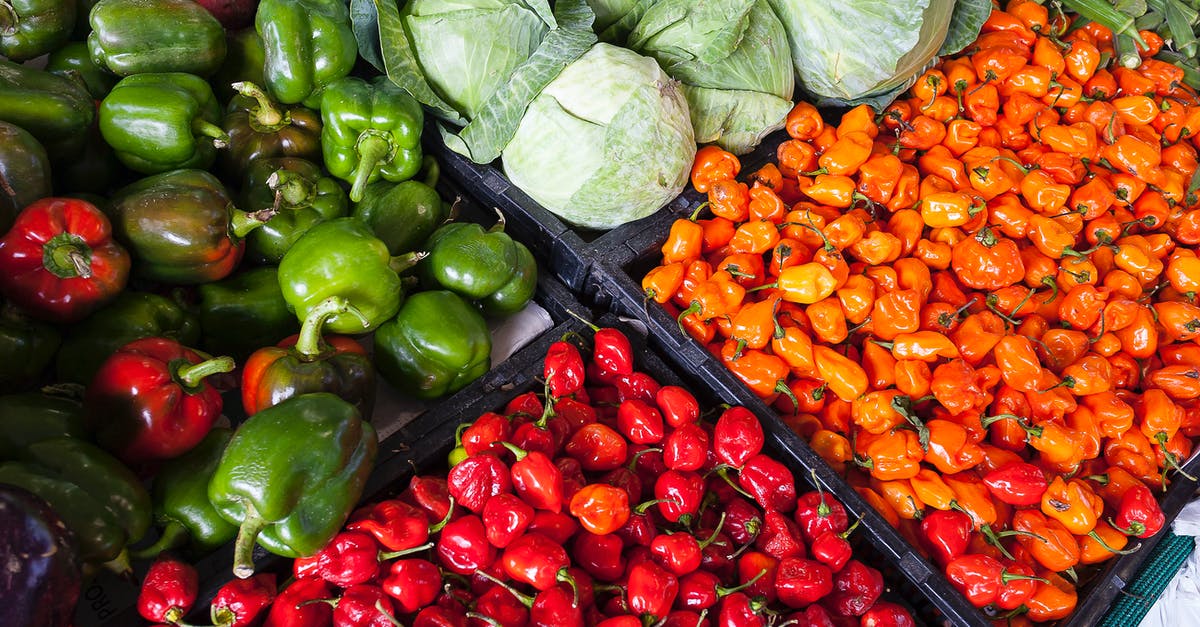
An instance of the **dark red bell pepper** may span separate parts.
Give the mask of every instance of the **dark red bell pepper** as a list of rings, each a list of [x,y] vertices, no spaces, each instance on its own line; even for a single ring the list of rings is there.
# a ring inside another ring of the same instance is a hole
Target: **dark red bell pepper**
[[[951,561],[965,554],[970,543],[974,528],[971,516],[956,510],[934,510],[924,516],[920,523],[921,537],[937,563],[943,567]]]
[[[269,573],[260,573],[248,579],[233,579],[221,587],[215,595],[210,608],[210,617],[214,625],[225,627],[248,627],[258,623],[259,619],[271,606],[277,594],[276,575]]]
[[[433,603],[441,592],[443,581],[441,573],[435,563],[422,559],[405,559],[392,562],[389,573],[380,585],[386,594],[392,597],[397,608],[401,614],[411,614]]]
[[[130,268],[130,254],[112,238],[111,225],[104,213],[87,201],[69,198],[45,198],[28,205],[0,241],[0,290],[7,299],[37,318],[58,323],[70,323],[79,321],[119,294],[125,288]]]
[[[1007,504],[1020,507],[1039,504],[1048,486],[1048,482],[1042,469],[1030,463],[1014,461],[985,474],[982,479],[990,493],[997,499]]]
[[[1157,533],[1164,526],[1166,521],[1165,516],[1153,494],[1148,487],[1140,483],[1136,483],[1125,492],[1119,503],[1116,516],[1112,522],[1114,527],[1126,534],[1141,538],[1147,538]]]
[[[198,596],[199,577],[195,568],[186,562],[163,555],[152,564],[143,580],[137,601],[138,613],[148,621],[168,624],[177,622],[191,610]]]
[[[198,444],[205,437],[223,409],[220,393],[204,379],[208,376],[232,371],[236,365],[231,357],[207,358],[172,339],[163,337],[151,337],[133,341],[120,348],[101,365],[85,394],[85,408],[89,422],[93,425],[98,443],[126,463],[134,466],[178,457]]]

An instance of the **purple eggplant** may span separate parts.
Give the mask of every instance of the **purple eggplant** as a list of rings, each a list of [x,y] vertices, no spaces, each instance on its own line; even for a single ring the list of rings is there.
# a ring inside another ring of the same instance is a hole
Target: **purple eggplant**
[[[45,501],[27,490],[9,484],[0,484],[0,565],[0,625],[28,627],[65,627],[70,626],[80,594],[82,579],[75,537]]]

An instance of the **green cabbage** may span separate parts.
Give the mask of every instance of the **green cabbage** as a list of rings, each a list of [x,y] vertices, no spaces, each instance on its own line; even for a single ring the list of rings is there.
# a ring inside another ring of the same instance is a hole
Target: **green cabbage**
[[[905,87],[933,61],[947,36],[956,4],[954,0],[849,0],[842,2],[823,0],[768,0],[787,30],[796,76],[802,88],[814,97],[843,102],[861,101],[876,96],[888,96]]]
[[[688,102],[697,142],[715,143],[736,154],[748,153],[770,132],[780,128],[793,103],[794,76],[784,28],[765,0],[712,0],[702,3],[691,0],[661,0],[648,9],[629,36],[628,47],[655,58],[670,76],[680,81]]]
[[[594,29],[602,41],[623,46],[626,38],[639,17],[654,0],[585,0],[595,15]]]
[[[654,60],[605,43],[599,43],[565,69],[531,102],[502,158],[503,169],[512,182],[538,202],[573,225],[605,230],[650,215],[678,195],[686,184],[696,148],[686,100],[675,83]]]

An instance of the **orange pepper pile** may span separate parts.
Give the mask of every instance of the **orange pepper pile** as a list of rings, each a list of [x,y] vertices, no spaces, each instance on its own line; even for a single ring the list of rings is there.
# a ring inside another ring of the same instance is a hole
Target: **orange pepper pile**
[[[1200,144],[1200,101],[1175,66],[1147,57],[1137,70],[1100,65],[1112,52],[1112,33],[1093,23],[1067,32],[1069,17],[1052,17],[1036,2],[1016,0],[993,12],[973,46],[924,73],[905,96],[878,114],[865,105],[849,110],[835,127],[803,101],[790,112],[775,161],[742,178],[738,158],[711,145],[699,151],[692,173],[693,186],[708,197],[706,217],[677,220],[662,249],[663,260],[642,279],[646,295],[677,315],[680,328],[703,344],[755,393],[775,407],[827,462],[844,472],[864,497],[914,540],[922,512],[955,507],[971,514],[980,552],[999,552],[984,536],[1038,568],[1042,582],[1023,620],[1050,621],[1072,613],[1075,589],[1054,573],[1112,558],[1095,536],[1120,549],[1126,539],[1104,522],[1130,481],[1165,487],[1168,473],[1189,456],[1200,429],[1200,280],[1197,148]],[[1032,462],[1054,481],[1064,513],[1016,509],[991,497],[980,477],[1015,460]],[[998,533],[1017,527],[1013,517],[1038,536]]]

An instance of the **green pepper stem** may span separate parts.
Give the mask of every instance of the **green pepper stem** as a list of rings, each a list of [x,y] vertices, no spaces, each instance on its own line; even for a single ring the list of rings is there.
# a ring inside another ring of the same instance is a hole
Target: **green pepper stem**
[[[1094,539],[1105,550],[1118,555],[1127,555],[1136,552],[1141,546],[1140,544],[1129,550],[1119,550],[1112,547],[1093,529],[1087,535]],[[1124,533],[1124,531],[1112,524],[1111,519],[1110,520],[1110,524],[1115,529]],[[1127,533],[1125,535],[1137,535]]]
[[[412,252],[391,258],[389,265],[390,269],[395,273],[400,274],[413,267],[422,260],[427,257],[429,253],[423,251],[421,252]]]
[[[534,600],[534,597],[522,593],[505,582],[482,570],[478,569],[475,574],[499,586],[509,592],[523,605],[527,608],[531,608]]]
[[[231,83],[231,87],[240,94],[256,101],[256,106],[249,108],[250,120],[253,129],[258,132],[273,132],[290,124],[290,116],[285,113],[281,113],[262,88],[254,83],[245,81]]]
[[[130,555],[135,559],[146,559],[153,558],[163,552],[178,548],[186,544],[190,537],[188,530],[180,522],[172,521],[164,527],[160,536],[153,544],[142,549],[131,551]]]
[[[528,452],[509,442],[500,442],[504,447],[514,454],[516,461],[520,461],[524,459],[528,454]]]
[[[16,34],[20,23],[20,17],[9,0],[0,0],[0,35],[9,36]]]
[[[234,371],[236,364],[232,357],[224,356],[206,360],[195,364],[183,364],[177,367],[174,374],[178,381],[186,388],[196,388],[206,376]]]
[[[273,172],[266,181],[267,186],[275,192],[275,203],[274,210],[277,211],[283,203],[289,208],[296,208],[310,205],[315,194],[315,187],[312,182],[299,173],[281,168]]]
[[[349,313],[360,321],[365,329],[370,326],[370,321],[360,310],[352,305],[347,299],[337,296],[332,296],[322,301],[307,312],[294,347],[304,361],[313,361],[321,355],[323,342],[322,329],[327,320],[336,315]]]
[[[43,267],[52,274],[59,278],[66,279],[77,277],[87,279],[92,276],[91,261],[92,253],[91,249],[81,237],[72,233],[64,232],[56,235],[43,245]]]
[[[227,133],[219,126],[200,118],[195,118],[192,123],[192,132],[198,137],[208,137],[213,139],[213,145],[217,148],[223,148],[228,145],[230,139]]]
[[[258,536],[269,523],[259,515],[251,502],[244,501],[244,516],[235,543],[233,574],[240,579],[250,578],[254,573],[254,566],[252,556],[254,546]]]
[[[504,232],[506,225],[506,216],[497,208],[493,208],[497,216],[497,221],[493,226],[488,229],[487,233],[499,233]]]
[[[365,187],[370,178],[376,171],[380,163],[389,157],[393,150],[392,142],[383,134],[377,131],[364,131],[358,138],[355,149],[359,157],[359,162],[354,171],[352,185],[349,195],[350,199],[355,202],[361,202]]]
[[[252,231],[264,224],[276,215],[276,209],[273,207],[253,212],[246,212],[235,208],[231,208],[230,215],[230,232],[233,237],[239,239],[243,239]]]
[[[434,547],[434,543],[432,542],[402,550],[390,552],[386,552],[380,551],[378,557],[381,562],[391,560],[396,558],[426,550]]]

